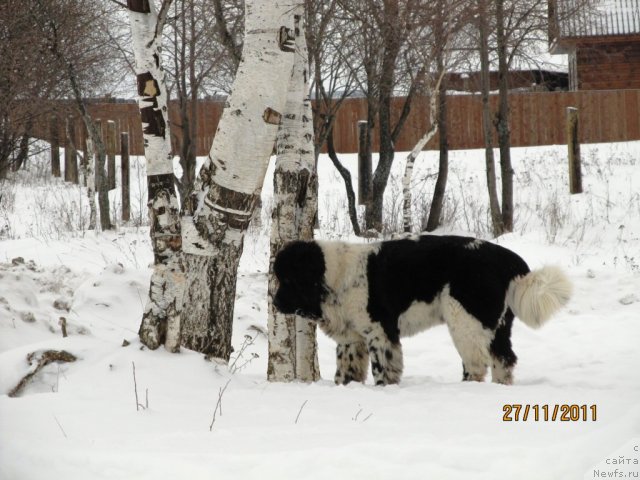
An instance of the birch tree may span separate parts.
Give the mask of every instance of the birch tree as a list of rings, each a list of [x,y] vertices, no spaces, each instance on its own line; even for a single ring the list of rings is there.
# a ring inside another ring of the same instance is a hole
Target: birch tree
[[[293,63],[294,40],[291,5],[267,0],[246,1],[244,46],[240,64],[208,157],[200,171],[200,187],[196,200],[197,207],[192,218],[183,218],[183,250],[190,256],[202,256],[200,268],[202,284],[198,289],[190,281],[185,293],[184,318],[182,336],[184,345],[226,362],[231,354],[231,336],[238,265],[243,247],[244,234],[257,204],[284,107]],[[198,271],[198,261],[189,265],[189,272]]]
[[[273,299],[277,290],[277,280],[272,270],[276,254],[286,242],[296,239],[309,240],[313,238],[313,226],[318,205],[312,200],[317,199],[317,179],[315,168],[314,137],[311,104],[308,94],[308,56],[305,37],[304,8],[300,4],[295,11],[295,57],[282,122],[277,135],[277,156],[274,177],[274,206],[272,214],[271,248],[268,297],[268,332],[269,344],[268,377],[269,381],[291,381],[295,379],[309,382],[319,379],[315,323],[298,316],[281,314],[273,305]]]
[[[440,73],[435,86],[431,90],[429,105],[429,122],[430,126],[428,129],[418,141],[410,153],[406,157],[405,169],[402,182],[403,196],[403,232],[411,232],[413,227],[412,216],[412,205],[411,182],[415,161],[419,154],[427,144],[437,133],[439,124],[437,114],[440,96],[440,85],[445,72],[444,68]]]
[[[167,92],[165,84],[165,75],[161,65],[162,31],[171,0],[164,0],[159,13],[155,11],[154,1],[145,0],[128,0],[127,4],[134,48],[140,114],[142,123],[147,172],[151,240],[154,254],[154,267],[150,283],[149,296],[139,331],[141,341],[152,350],[163,344],[170,351],[177,351],[180,346],[180,317],[185,280],[181,257],[182,241],[179,206],[175,191],[167,106]]]
[[[87,192],[89,207],[89,223],[88,227],[90,230],[96,228],[97,218],[97,212],[95,200],[95,194],[96,190],[94,164],[95,153],[94,144],[91,135],[88,135],[86,139],[86,149],[85,153],[86,157],[83,166],[83,175],[87,188]]]

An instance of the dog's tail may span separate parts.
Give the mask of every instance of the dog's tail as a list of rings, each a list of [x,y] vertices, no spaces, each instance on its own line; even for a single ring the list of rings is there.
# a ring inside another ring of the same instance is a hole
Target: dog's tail
[[[510,283],[507,294],[507,303],[515,315],[531,328],[539,328],[545,323],[561,308],[568,303],[572,293],[572,284],[562,270],[553,266],[546,266],[540,269],[532,271],[525,275],[514,278]]]

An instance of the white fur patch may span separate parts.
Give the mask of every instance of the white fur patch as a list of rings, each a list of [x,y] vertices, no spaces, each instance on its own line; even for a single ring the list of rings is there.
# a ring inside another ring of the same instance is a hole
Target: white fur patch
[[[525,276],[514,279],[509,286],[507,297],[507,302],[519,319],[532,328],[539,328],[547,322],[554,313],[568,303],[572,293],[572,284],[560,268],[552,266],[547,266],[538,270],[534,270]]]
[[[342,343],[349,343],[357,340],[364,330],[372,325],[367,309],[369,296],[368,291],[367,266],[368,256],[378,251],[380,247],[379,243],[369,244],[351,244],[340,242],[329,242],[317,241],[323,252],[326,270],[325,275],[325,284],[329,289],[329,293],[322,306],[323,316],[324,321],[319,324],[321,329],[329,336]]]
[[[480,239],[475,239],[465,245],[464,244],[464,248],[474,250],[480,248],[484,243],[484,241]]]
[[[433,302],[429,303],[418,301],[414,301],[406,311],[399,316],[399,328],[401,337],[406,337],[411,336],[437,325],[443,324],[444,320],[442,316],[441,308],[440,295],[435,297]]]
[[[447,285],[442,294],[442,308],[444,317],[455,346],[463,361],[464,367],[469,376],[469,380],[483,381],[491,360],[489,350],[494,335],[492,331],[485,329],[479,321],[467,312],[459,302],[449,295],[449,289]]]
[[[366,284],[367,262],[369,254],[377,252],[380,248],[380,243],[364,244],[354,244],[339,242],[317,241],[323,252],[326,270],[325,275],[325,281],[328,286],[336,291],[342,291],[354,285],[352,283],[362,283],[362,276]]]

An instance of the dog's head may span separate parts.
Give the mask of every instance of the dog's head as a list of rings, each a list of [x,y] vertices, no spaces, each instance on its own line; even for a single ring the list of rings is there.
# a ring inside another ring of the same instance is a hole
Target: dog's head
[[[323,252],[319,245],[315,242],[294,241],[284,246],[277,254],[274,265],[274,272],[279,283],[278,289],[274,298],[274,306],[281,312],[287,314],[296,313],[301,316],[312,319],[320,319],[322,315],[321,306],[327,292],[324,283],[325,264]]]

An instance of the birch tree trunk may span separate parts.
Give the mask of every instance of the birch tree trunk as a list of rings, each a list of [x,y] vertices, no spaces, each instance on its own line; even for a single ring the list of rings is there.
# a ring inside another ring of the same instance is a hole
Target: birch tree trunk
[[[209,156],[199,173],[202,187],[193,217],[193,229],[185,232],[183,248],[186,253],[209,256],[206,282],[211,288],[207,291],[199,291],[190,286],[185,293],[185,309],[183,317],[191,323],[187,332],[183,331],[183,344],[187,344],[210,357],[228,361],[231,351],[231,335],[238,265],[243,247],[244,236],[258,200],[284,106],[293,63],[294,39],[292,25],[291,5],[269,0],[246,1],[244,50],[226,107],[221,118]],[[206,317],[194,318],[186,313],[197,301],[207,301]]]
[[[180,316],[185,282],[184,271],[181,261],[181,247],[182,243],[179,206],[175,191],[167,105],[167,95],[164,72],[160,64],[161,52],[162,28],[170,1],[164,0],[159,14],[155,14],[154,1],[142,0],[128,0],[129,17],[134,47],[140,115],[142,121],[147,173],[150,225],[150,233],[154,255],[154,268],[150,283],[149,296],[139,331],[140,339],[148,348],[155,349],[164,344],[168,351],[177,352],[180,346]]]
[[[440,74],[434,88],[432,89],[430,97],[429,119],[430,127],[419,140],[406,158],[405,170],[402,183],[403,191],[403,232],[411,232],[413,226],[411,204],[412,206],[411,181],[416,158],[426,145],[435,135],[438,129],[438,122],[437,113],[440,95],[440,85],[445,72],[444,68]]]
[[[89,223],[88,230],[95,230],[97,222],[97,212],[95,198],[95,191],[96,193],[95,185],[94,162],[95,153],[92,139],[90,135],[87,135],[86,140],[86,146],[84,170],[84,178],[86,183],[90,214],[89,219]]]
[[[271,248],[268,296],[268,335],[269,341],[268,380],[286,382],[296,379],[313,382],[319,378],[315,323],[294,315],[286,315],[277,311],[272,303],[278,286],[273,270],[275,256],[286,242],[296,239],[313,239],[313,223],[318,204],[307,204],[313,197],[315,170],[315,161],[311,105],[308,96],[307,52],[303,19],[304,5],[297,5],[295,16],[295,56],[283,118],[277,137],[277,156],[274,177],[274,206],[272,214]]]

